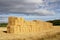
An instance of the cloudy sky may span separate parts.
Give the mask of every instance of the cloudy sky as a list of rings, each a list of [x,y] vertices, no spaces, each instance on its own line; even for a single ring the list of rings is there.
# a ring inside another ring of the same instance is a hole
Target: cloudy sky
[[[45,20],[43,21],[48,20],[60,19],[60,0],[0,0],[0,22],[6,22],[9,15],[10,16],[14,16],[23,17],[28,20],[38,19],[41,20]]]

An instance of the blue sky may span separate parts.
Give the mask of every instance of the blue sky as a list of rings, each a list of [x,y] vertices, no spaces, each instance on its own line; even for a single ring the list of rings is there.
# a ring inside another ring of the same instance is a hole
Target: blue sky
[[[60,19],[60,0],[0,0],[0,22],[7,22],[8,20],[6,19],[10,16],[24,17],[26,20],[41,20],[45,21],[50,20]]]

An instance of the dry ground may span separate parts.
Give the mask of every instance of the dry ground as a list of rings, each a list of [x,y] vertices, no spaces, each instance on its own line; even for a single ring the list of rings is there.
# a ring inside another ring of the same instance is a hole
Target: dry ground
[[[6,33],[6,27],[0,27],[0,40],[60,40],[60,26],[54,26],[54,28],[47,30],[42,30],[42,31],[38,33],[34,33],[34,34],[32,33],[28,34],[30,33],[24,34],[12,34]]]

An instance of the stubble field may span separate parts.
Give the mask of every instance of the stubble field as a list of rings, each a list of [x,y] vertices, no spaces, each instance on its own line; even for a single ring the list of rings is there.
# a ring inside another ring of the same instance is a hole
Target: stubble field
[[[41,32],[37,33],[33,33],[21,34],[11,34],[6,32],[7,28],[5,27],[0,27],[0,40],[60,40],[60,26],[55,26],[51,29],[47,30],[42,30]]]

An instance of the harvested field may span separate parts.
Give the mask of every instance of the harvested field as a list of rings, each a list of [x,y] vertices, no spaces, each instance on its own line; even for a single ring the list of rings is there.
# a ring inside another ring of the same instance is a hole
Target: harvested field
[[[58,26],[54,26],[54,28],[47,30],[42,30],[41,32],[37,33],[33,33],[21,34],[10,34],[5,31],[7,30],[6,27],[0,27],[0,40],[60,40],[60,27]]]

